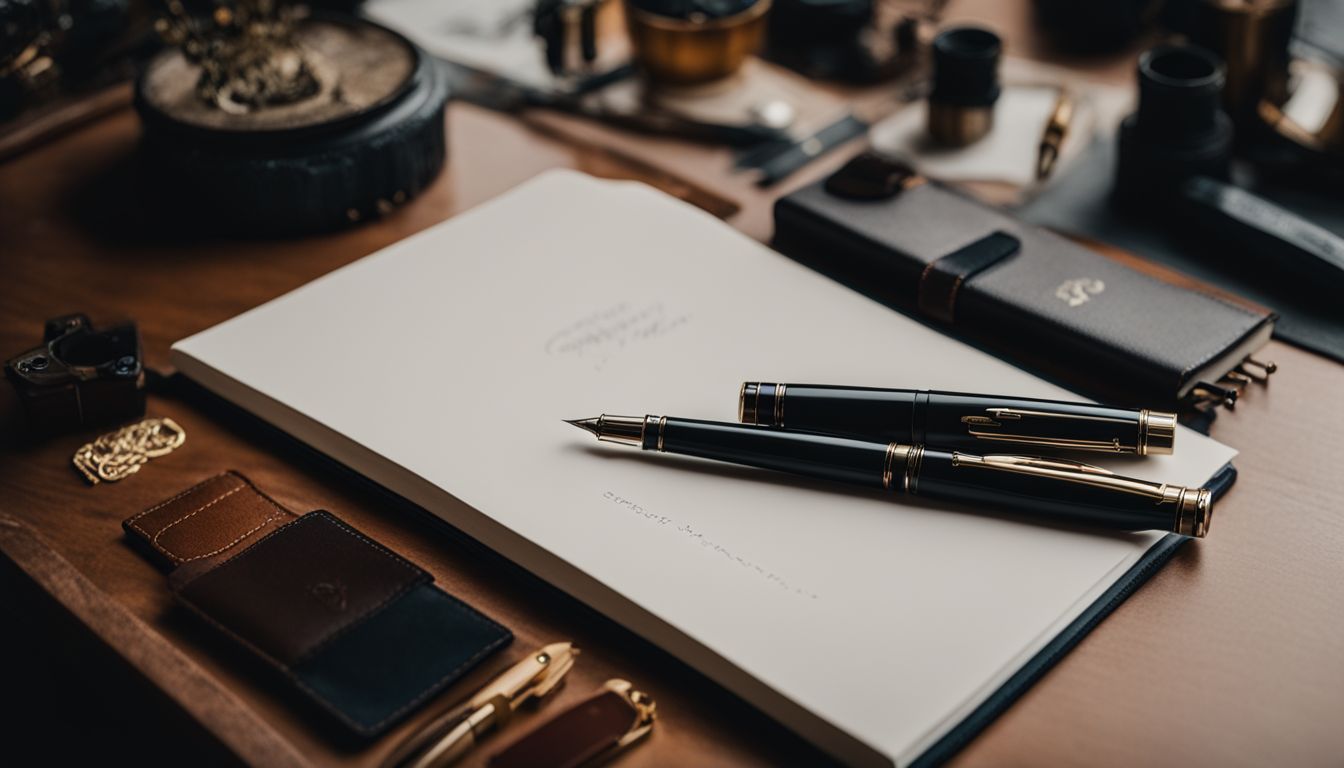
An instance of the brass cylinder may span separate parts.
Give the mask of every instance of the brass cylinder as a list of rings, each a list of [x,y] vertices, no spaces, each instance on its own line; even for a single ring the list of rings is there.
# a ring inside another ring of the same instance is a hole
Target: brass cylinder
[[[962,147],[970,145],[989,133],[993,126],[994,105],[982,107],[970,107],[930,101],[928,105],[928,117],[927,126],[930,136],[940,145],[951,147]]]
[[[1252,115],[1262,98],[1275,103],[1281,102],[1287,90],[1289,67],[1289,45],[1296,13],[1297,0],[1204,0],[1196,5],[1196,20],[1191,36],[1193,41],[1213,51],[1223,59],[1226,71],[1223,99],[1224,109],[1238,122]]]
[[[704,83],[724,78],[736,72],[747,58],[759,51],[764,39],[766,17],[772,0],[759,0],[754,5],[738,13],[720,18],[672,18],[643,11],[626,3],[624,9],[635,60],[645,74],[653,81],[675,85],[688,85]]]

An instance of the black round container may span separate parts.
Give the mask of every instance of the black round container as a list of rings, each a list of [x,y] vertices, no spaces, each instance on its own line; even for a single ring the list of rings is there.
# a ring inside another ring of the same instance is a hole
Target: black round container
[[[145,125],[141,149],[144,166],[142,196],[163,213],[208,233],[246,236],[296,234],[330,230],[386,213],[415,196],[437,176],[447,158],[444,107],[448,94],[447,77],[433,58],[398,34],[364,21],[315,19],[313,23],[372,26],[394,37],[410,51],[413,61],[409,75],[383,99],[352,115],[291,128],[230,130],[189,121],[162,109],[146,93],[146,74],[137,81],[136,106]]]
[[[970,26],[947,29],[933,40],[933,84],[928,100],[929,105],[927,126],[931,137],[940,144],[957,147],[973,143],[988,133],[993,127],[993,107],[1000,94],[998,68],[1002,45],[1000,38],[990,30]]]

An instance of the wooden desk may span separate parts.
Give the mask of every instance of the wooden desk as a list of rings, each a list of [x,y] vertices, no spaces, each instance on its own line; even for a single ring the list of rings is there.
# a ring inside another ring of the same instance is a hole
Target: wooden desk
[[[12,431],[13,400],[0,404],[0,546],[15,565],[0,569],[0,611],[25,610],[0,630],[67,646],[57,635],[92,627],[100,638],[57,660],[74,670],[74,699],[98,694],[132,710],[154,712],[177,745],[210,762],[234,758],[270,765],[375,765],[403,730],[363,751],[334,747],[324,726],[260,669],[171,608],[160,574],[121,541],[120,520],[223,468],[239,469],[293,510],[329,508],[429,569],[441,584],[515,630],[517,641],[506,657],[555,639],[570,638],[588,650],[560,698],[571,701],[613,675],[633,679],[658,698],[662,720],[652,739],[620,762],[621,766],[818,763],[820,754],[700,676],[451,532],[389,502],[376,492],[207,398],[154,396],[148,413],[171,416],[188,430],[187,445],[121,483],[88,488],[69,466],[69,457],[93,432],[27,444]],[[955,760],[962,765],[1115,764],[1337,764],[1344,747],[1337,716],[1344,708],[1344,447],[1344,368],[1277,342],[1267,353],[1282,369],[1268,388],[1255,389],[1215,426],[1214,436],[1240,449],[1240,480],[1218,510],[1210,538],[1188,546]],[[449,113],[451,165],[426,194],[384,220],[332,235],[291,241],[198,242],[140,226],[125,171],[139,131],[134,113],[122,111],[0,166],[0,351],[32,347],[46,317],[79,309],[99,320],[131,315],[140,321],[150,366],[164,366],[172,343],[489,198],[548,167],[573,167],[603,175],[642,176],[638,164],[622,163],[595,143],[575,143],[471,107],[454,104]],[[697,171],[695,178],[743,208],[731,221],[757,237],[768,234],[768,195],[726,175],[727,159],[716,150],[675,147]],[[784,189],[824,173],[843,158],[838,156],[811,167]],[[455,697],[493,671],[484,668],[449,693]]]

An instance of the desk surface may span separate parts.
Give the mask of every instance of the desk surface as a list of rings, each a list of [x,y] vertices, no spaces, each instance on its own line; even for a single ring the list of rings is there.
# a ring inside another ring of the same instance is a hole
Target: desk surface
[[[1209,538],[1183,550],[955,759],[959,765],[1176,763],[1297,765],[1336,762],[1344,751],[1344,732],[1336,726],[1344,697],[1344,467],[1344,367],[1276,342],[1265,354],[1282,368],[1269,387],[1255,389],[1215,424],[1213,436],[1239,449],[1240,480],[1220,506]],[[325,728],[259,670],[171,609],[161,574],[122,542],[120,520],[223,468],[239,469],[293,510],[329,508],[425,567],[446,587],[512,628],[518,637],[508,656],[559,638],[573,639],[588,651],[560,698],[574,700],[612,676],[631,678],[658,698],[662,720],[649,743],[631,752],[620,765],[780,764],[821,760],[809,746],[622,628],[584,611],[442,525],[423,519],[236,414],[199,396],[152,396],[148,413],[171,416],[188,430],[187,445],[119,484],[86,487],[68,461],[87,433],[26,444],[12,430],[16,406],[7,390],[0,408],[0,548],[37,583],[224,746],[246,761],[280,765],[375,765],[397,736],[360,751],[340,751],[324,738]],[[149,365],[166,366],[168,345],[504,191],[545,168],[571,167],[602,175],[648,178],[648,169],[613,156],[601,143],[567,140],[562,133],[456,104],[449,109],[450,165],[424,195],[385,219],[337,234],[292,241],[194,242],[167,230],[139,226],[154,217],[131,207],[129,159],[140,130],[133,112],[124,110],[0,166],[0,351],[32,347],[47,316],[79,310],[99,320],[131,315],[141,323]],[[730,221],[754,236],[766,236],[772,197],[727,174],[728,159],[717,150],[672,146],[697,170],[694,179],[742,208]],[[819,162],[788,186],[816,177],[843,158]]]

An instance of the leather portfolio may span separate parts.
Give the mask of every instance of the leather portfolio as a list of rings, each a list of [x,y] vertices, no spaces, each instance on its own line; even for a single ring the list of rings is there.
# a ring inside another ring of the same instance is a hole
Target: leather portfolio
[[[1048,230],[1031,226],[874,155],[858,157],[830,179],[804,188],[776,202],[774,246],[780,251],[880,301],[1074,389],[1124,406],[1174,408],[1203,382],[1212,384],[1268,342],[1275,318],[1268,310],[1175,285],[1139,272]]]

